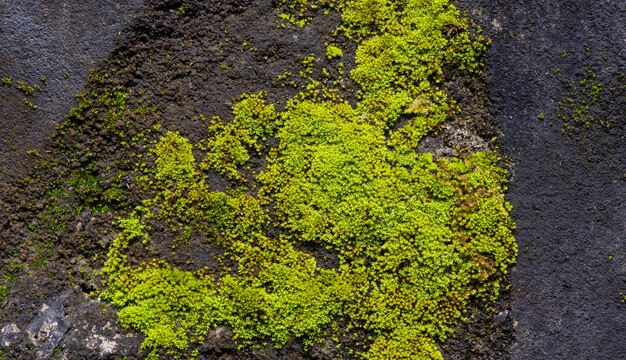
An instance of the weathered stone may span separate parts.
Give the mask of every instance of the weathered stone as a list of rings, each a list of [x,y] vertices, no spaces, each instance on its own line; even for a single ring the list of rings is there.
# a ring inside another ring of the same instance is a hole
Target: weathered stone
[[[63,303],[71,293],[71,291],[66,291],[46,304],[41,307],[38,315],[31,321],[26,330],[29,339],[38,349],[36,355],[37,359],[49,359],[55,348],[61,340],[63,336],[70,326],[70,322],[66,319],[63,307]]]
[[[9,347],[18,340],[19,336],[22,332],[16,324],[12,323],[3,327],[0,331],[0,346],[5,347]]]

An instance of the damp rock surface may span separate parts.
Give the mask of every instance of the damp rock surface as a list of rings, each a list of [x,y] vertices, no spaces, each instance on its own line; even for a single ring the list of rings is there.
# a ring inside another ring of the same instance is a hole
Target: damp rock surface
[[[135,91],[159,90],[158,104],[164,126],[178,129],[195,142],[206,135],[206,124],[193,117],[200,113],[227,117],[234,98],[245,92],[268,91],[268,99],[278,104],[296,92],[275,79],[311,52],[324,59],[325,46],[339,18],[314,23],[314,28],[287,31],[276,28],[273,1],[216,0],[209,10],[199,1],[185,1],[185,15],[180,9],[181,1],[128,1],[54,1],[17,0],[0,2],[0,76],[42,87],[28,96],[14,87],[0,89],[0,274],[13,274],[5,299],[0,300],[0,354],[10,359],[80,359],[141,358],[142,337],[119,326],[115,309],[96,298],[97,279],[90,277],[101,255],[114,237],[113,217],[84,208],[64,232],[42,234],[36,230],[45,221],[34,215],[48,206],[24,189],[35,169],[28,150],[47,151],[53,131],[74,104],[74,95],[84,89],[89,69],[120,52],[146,55],[131,62],[119,78]],[[488,120],[497,122],[499,129],[473,128],[462,121],[446,125],[441,136],[425,139],[420,146],[442,158],[456,153],[455,145],[480,150],[492,145],[491,137],[500,135],[499,148],[510,163],[510,193],[520,253],[517,265],[511,274],[511,287],[494,306],[476,303],[464,324],[441,347],[446,359],[620,359],[626,352],[626,310],[620,292],[626,292],[626,150],[624,105],[611,109],[615,121],[610,128],[594,127],[582,132],[585,138],[567,140],[557,113],[559,101],[570,96],[565,82],[578,83],[589,66],[604,83],[613,84],[626,65],[626,13],[621,1],[534,1],[461,0],[459,4],[493,41],[487,59],[488,76],[485,85],[490,103],[477,104],[489,108]],[[211,331],[200,348],[203,359],[332,359],[332,344],[324,343],[307,348],[292,340],[279,351],[270,346],[239,350],[228,328],[219,327]],[[179,250],[181,266],[189,262],[214,265],[193,251],[194,238],[189,248]],[[472,96],[451,82],[445,86],[463,102],[472,103]],[[115,149],[119,144],[88,143],[85,147]],[[257,51],[240,51],[244,40],[258,46]],[[79,170],[89,159],[77,158],[70,166]],[[485,115],[478,111],[464,114],[469,119]],[[332,266],[333,254],[320,254]],[[618,96],[607,103],[626,105]],[[354,59],[346,58],[346,69],[352,68]],[[98,164],[103,170],[112,164]]]

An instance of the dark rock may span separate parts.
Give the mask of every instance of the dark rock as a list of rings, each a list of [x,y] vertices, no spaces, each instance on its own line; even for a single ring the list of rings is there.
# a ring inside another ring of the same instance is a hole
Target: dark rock
[[[4,213],[2,214],[0,214],[0,224],[1,224],[3,229],[8,229],[10,225],[10,219],[8,215]]]
[[[512,216],[517,225],[515,235],[519,249],[518,262],[511,274],[511,313],[516,321],[504,322],[507,331],[516,329],[516,343],[511,348],[510,358],[516,360],[553,359],[623,359],[626,353],[626,312],[618,294],[626,289],[624,239],[624,225],[626,221],[626,184],[612,181],[626,170],[626,118],[624,114],[623,78],[620,74],[626,73],[626,26],[623,0],[606,0],[599,2],[584,0],[538,0],[516,1],[488,0],[461,0],[460,4],[492,40],[487,63],[490,76],[487,82],[494,116],[503,134],[499,148],[513,163],[508,198],[513,207]],[[591,69],[605,87],[614,86],[616,90],[602,99],[602,103],[622,105],[606,107],[608,117],[617,119],[609,129],[596,126],[580,129],[585,139],[567,139],[562,133],[563,121],[557,117],[560,101],[573,95],[566,82],[579,86],[587,69]]]
[[[232,350],[236,348],[236,344],[233,338],[233,334],[231,330],[227,327],[218,327],[210,331],[207,337],[201,347],[201,351],[205,352],[208,351],[215,351]]]
[[[496,323],[501,324],[503,324],[510,320],[510,311],[506,310],[499,312],[495,317],[495,319]]]
[[[328,360],[333,359],[333,343],[329,341],[325,341],[321,344],[314,344],[309,352],[309,356],[313,359]]]
[[[70,328],[70,323],[65,316],[63,306],[63,302],[72,292],[67,291],[42,306],[38,314],[28,326],[26,331],[30,340],[37,349],[36,354],[36,359],[49,359],[65,333]]]

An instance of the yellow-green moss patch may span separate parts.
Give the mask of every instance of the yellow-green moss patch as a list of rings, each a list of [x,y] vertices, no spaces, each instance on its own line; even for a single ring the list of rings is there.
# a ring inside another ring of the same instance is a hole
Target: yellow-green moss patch
[[[155,167],[144,171],[139,182],[149,196],[129,217],[119,220],[121,231],[111,247],[103,272],[107,286],[102,295],[120,309],[120,322],[147,335],[143,347],[156,357],[160,350],[180,355],[194,343],[202,342],[210,329],[219,325],[228,325],[241,345],[268,340],[280,348],[293,336],[308,344],[330,337],[341,321],[346,333],[362,331],[372,335],[370,345],[358,355],[368,359],[442,359],[437,346],[463,316],[470,299],[496,297],[516,253],[510,206],[505,200],[506,174],[493,151],[441,159],[415,149],[424,136],[437,130],[457,106],[442,89],[444,72],[451,69],[471,75],[479,73],[486,40],[471,32],[467,20],[447,1],[350,0],[337,5],[342,12],[343,32],[357,42],[356,67],[350,75],[360,88],[356,107],[337,95],[324,97],[306,88],[280,112],[260,94],[243,95],[233,107],[232,123],[215,118],[209,126],[209,137],[195,145],[175,132],[166,133],[154,147]],[[159,220],[188,234],[199,233],[203,240],[224,250],[221,271],[211,273],[206,269],[184,271],[157,259],[138,263],[129,257],[130,246],[160,240],[149,224]],[[213,170],[233,180],[244,180],[240,170],[254,157],[264,156],[267,166],[243,187],[222,192],[211,188],[206,178]],[[301,250],[305,244],[338,253],[338,266],[326,269],[310,254]],[[312,3],[297,1],[292,7],[303,13]],[[193,156],[194,146],[206,154],[198,164]],[[278,145],[269,149],[268,138],[276,139]],[[402,116],[406,125],[396,126]]]

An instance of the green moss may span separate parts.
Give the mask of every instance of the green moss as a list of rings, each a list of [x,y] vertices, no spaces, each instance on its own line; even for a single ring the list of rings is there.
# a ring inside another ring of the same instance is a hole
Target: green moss
[[[9,294],[9,290],[7,286],[1,285],[0,286],[0,302],[1,302],[6,298],[7,298]]]
[[[303,27],[310,23],[313,17],[312,14],[317,11],[322,10],[326,14],[335,9],[340,5],[340,1],[336,0],[280,0],[279,5],[280,12],[278,17],[286,22],[299,27]],[[281,27],[285,26],[284,22]]]
[[[121,86],[115,85],[107,75],[103,75],[98,72],[91,72],[89,76],[89,83],[93,85],[93,90],[88,93],[78,93],[77,98],[77,105],[70,109],[66,117],[66,121],[57,126],[58,132],[62,135],[70,131],[86,131],[90,132],[102,128],[111,136],[122,145],[133,144],[137,143],[152,131],[149,117],[155,113],[155,108],[149,107],[150,101],[139,98],[131,99],[129,92]],[[137,134],[132,137],[127,136],[128,132],[132,127]]]
[[[612,80],[620,84],[616,86],[611,86],[607,85],[598,79],[596,72],[590,67],[586,67],[582,75],[576,83],[567,83],[568,91],[568,95],[560,100],[557,109],[557,118],[563,122],[562,132],[568,139],[577,138],[585,138],[584,131],[593,127],[610,128],[612,124],[615,120],[613,115],[607,110],[616,107],[613,103],[619,101],[620,97],[624,92],[626,80],[624,78],[623,74],[619,74]]]
[[[1,278],[0,287],[0,303],[8,297],[10,293],[10,289],[11,285],[15,283],[17,275],[20,271],[21,267],[20,263],[16,262],[14,258],[10,261],[9,261],[3,273],[0,274],[0,280]]]
[[[31,96],[34,95],[35,88],[33,86],[29,86],[24,83],[25,82],[19,81],[18,82],[18,90],[22,92],[23,94],[27,96]]]
[[[309,345],[328,335],[328,329],[337,329],[340,319],[347,321],[346,332],[364,330],[374,337],[362,356],[368,359],[442,359],[436,344],[450,334],[454,325],[462,319],[469,300],[495,298],[517,251],[512,234],[511,208],[504,198],[506,174],[494,152],[481,152],[454,158],[434,160],[432,154],[415,151],[421,139],[444,123],[456,107],[442,89],[444,71],[451,68],[471,75],[479,72],[486,42],[470,32],[467,22],[448,1],[353,0],[342,3],[343,31],[359,44],[351,76],[361,89],[356,107],[314,80],[279,113],[261,94],[243,95],[233,107],[233,121],[211,120],[208,137],[195,146],[176,132],[167,132],[154,146],[154,168],[144,168],[140,183],[148,196],[130,216],[119,221],[120,233],[111,246],[103,272],[106,288],[102,296],[120,308],[120,322],[147,335],[142,347],[155,357],[162,350],[176,356],[193,353],[193,344],[202,342],[212,327],[228,325],[241,345],[267,340],[279,347],[295,336]],[[186,272],[160,260],[138,262],[130,257],[128,249],[135,241],[150,245],[154,220],[172,225],[172,231],[195,232],[223,250],[223,269],[213,274],[206,269]],[[336,251],[340,263],[336,269],[323,269],[312,255],[300,250],[304,244]],[[235,180],[250,180],[241,189],[215,192],[206,182],[209,169]],[[258,174],[241,172],[253,156],[264,156],[268,166]],[[303,14],[313,2],[285,3]],[[198,165],[193,154],[193,148],[207,153]],[[304,58],[305,71],[313,66],[313,57]],[[268,138],[276,139],[278,146],[269,149]],[[407,119],[405,126],[396,126],[401,116]]]
[[[219,317],[221,305],[219,299],[215,296],[213,280],[200,274],[187,272],[172,268],[165,264],[152,264],[133,272],[127,285],[128,292],[124,294],[124,302],[117,301],[112,304],[122,308],[119,313],[120,324],[142,331],[146,336],[141,348],[148,350],[154,355],[158,349],[168,349],[175,354],[179,351],[187,348],[190,341],[201,341],[211,327],[215,326]]]
[[[103,92],[98,101],[108,109],[103,120],[105,128],[117,131],[120,136],[123,136],[123,129],[115,129],[120,127],[120,121],[124,126],[126,121],[124,116],[127,109],[127,103],[128,93],[124,92],[121,87],[118,86],[110,91]]]
[[[423,103],[434,102],[437,106],[427,106],[418,112],[429,114],[428,119],[418,120],[424,129],[431,129],[442,122],[446,117],[450,104],[438,87],[442,84],[444,67],[454,67],[461,70],[475,71],[481,67],[481,57],[485,50],[484,40],[478,35],[474,37],[469,31],[467,20],[461,17],[457,9],[446,1],[430,1],[414,0],[408,2],[401,10],[397,11],[399,4],[394,1],[348,1],[343,8],[344,32],[349,36],[363,40],[356,53],[356,67],[350,75],[362,89],[360,108],[363,115],[374,121],[390,125],[405,111],[416,112],[415,106]]]
[[[38,106],[28,99],[26,98],[24,98],[23,101],[31,110],[35,110],[38,109]]]
[[[328,60],[331,60],[336,58],[340,58],[343,56],[343,52],[341,48],[335,45],[331,44],[327,44],[326,47],[326,56]]]
[[[264,100],[265,95],[262,93],[243,95],[238,103],[234,105],[233,110],[234,118],[232,122],[227,124],[217,117],[213,119],[209,127],[210,137],[200,147],[208,152],[200,168],[205,170],[214,169],[220,173],[226,175],[232,179],[243,180],[238,168],[250,159],[250,151],[260,152],[262,148],[262,141],[267,141],[267,137],[275,131],[279,117],[273,105],[267,105]]]
[[[334,248],[341,253],[345,264],[359,264],[361,260],[371,264],[365,271],[370,279],[368,296],[354,301],[359,305],[350,316],[363,322],[383,338],[392,337],[395,330],[419,326],[425,342],[429,333],[444,336],[462,311],[469,296],[478,294],[484,289],[471,289],[473,281],[488,282],[501,276],[512,262],[515,254],[509,210],[501,192],[504,184],[504,172],[496,166],[497,158],[490,153],[482,153],[463,159],[435,162],[429,154],[403,154],[403,167],[395,166],[394,161],[400,154],[389,150],[382,128],[361,122],[358,113],[347,104],[304,103],[291,104],[284,116],[285,124],[278,134],[281,144],[279,156],[270,159],[270,167],[258,178],[265,185],[261,194],[273,202],[285,230],[297,235],[297,241],[314,242]],[[380,356],[373,349],[372,358]]]
[[[309,55],[305,56],[302,61],[302,66],[303,64],[304,69],[300,71],[300,77],[305,78],[307,78],[313,72],[315,63],[315,57],[314,53]]]
[[[169,186],[175,184],[185,185],[193,182],[196,171],[196,163],[192,153],[192,146],[187,139],[181,136],[177,133],[167,132],[156,145],[154,152],[157,157],[155,163],[156,166],[155,179]]]
[[[222,304],[221,308],[210,307],[211,317],[180,323],[199,310],[191,308],[168,314],[169,309],[153,305],[172,301],[142,285],[151,281],[149,277],[177,276],[185,279],[200,275],[187,272],[183,275],[163,264],[130,268],[123,251],[130,241],[144,241],[148,236],[139,216],[120,221],[123,231],[111,249],[104,273],[109,275],[108,298],[124,309],[120,315],[122,323],[148,334],[147,348],[184,349],[188,344],[182,335],[217,324],[229,325],[243,345],[256,338],[269,338],[279,347],[293,335],[313,341],[336,316],[345,315],[379,335],[368,357],[385,358],[390,351],[398,352],[397,358],[416,354],[413,347],[401,347],[410,340],[399,334],[420,334],[418,343],[429,344],[448,333],[460,316],[470,296],[486,296],[514,259],[515,247],[511,232],[510,210],[501,193],[505,173],[495,165],[497,158],[485,152],[465,159],[434,162],[429,154],[414,155],[411,171],[392,165],[385,155],[385,140],[372,125],[360,124],[349,104],[298,103],[290,106],[278,138],[285,146],[269,161],[273,164],[258,178],[263,184],[261,201],[246,194],[226,196],[226,204],[217,214],[227,218],[215,222],[216,214],[190,202],[185,210],[187,214],[198,213],[218,226],[220,235],[215,240],[227,248],[229,257],[238,264],[238,272],[223,276],[215,289],[212,284],[202,298],[210,304]],[[320,269],[313,258],[292,248],[297,242],[316,242],[340,251],[342,267],[337,270]],[[265,232],[270,217],[261,206],[264,202],[273,202],[282,225],[291,236],[271,240]],[[136,297],[142,298],[150,312],[144,312],[142,304],[128,305]],[[178,296],[185,296],[186,287],[177,285]],[[171,142],[166,135],[156,147]],[[154,330],[163,340],[150,340]],[[156,318],[167,323],[151,323],[146,319]],[[176,156],[184,159],[192,154],[187,146],[186,156]],[[133,317],[125,318],[128,310]],[[170,157],[169,151],[160,156]]]

